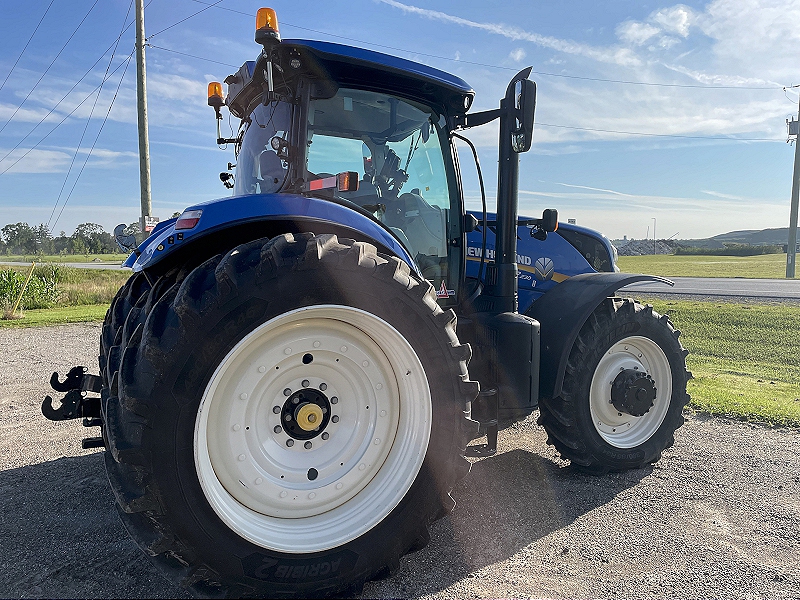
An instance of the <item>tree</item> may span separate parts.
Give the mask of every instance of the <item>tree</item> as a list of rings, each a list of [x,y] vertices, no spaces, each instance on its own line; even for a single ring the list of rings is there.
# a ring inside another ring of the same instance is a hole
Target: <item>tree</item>
[[[78,253],[95,254],[116,252],[116,245],[111,235],[105,231],[101,225],[94,223],[84,223],[77,226],[75,231],[71,237],[74,245],[74,251]]]
[[[37,250],[35,239],[35,231],[26,223],[20,222],[15,224],[9,224],[3,227],[0,231],[9,252],[13,254],[34,254]]]

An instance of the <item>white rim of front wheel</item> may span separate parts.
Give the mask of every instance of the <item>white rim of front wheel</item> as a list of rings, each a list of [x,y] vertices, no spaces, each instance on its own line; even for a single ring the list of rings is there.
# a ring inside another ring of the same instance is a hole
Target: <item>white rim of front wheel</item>
[[[219,364],[200,401],[194,436],[195,465],[201,486],[214,512],[237,534],[262,548],[289,553],[308,553],[335,548],[362,535],[382,521],[403,499],[419,473],[430,440],[432,405],[427,376],[413,347],[394,327],[377,316],[357,308],[335,305],[318,305],[293,310],[263,324],[245,336]],[[323,427],[309,431],[308,413]],[[313,408],[298,416],[297,401]]]
[[[672,396],[672,381],[670,365],[667,356],[659,345],[649,338],[638,336],[631,336],[616,342],[600,359],[591,382],[589,402],[591,415],[595,429],[606,442],[617,448],[633,448],[649,440],[660,427],[666,416]],[[628,369],[639,370],[651,376],[655,383],[656,396],[649,411],[640,417],[619,412],[611,402],[611,385],[620,372]]]

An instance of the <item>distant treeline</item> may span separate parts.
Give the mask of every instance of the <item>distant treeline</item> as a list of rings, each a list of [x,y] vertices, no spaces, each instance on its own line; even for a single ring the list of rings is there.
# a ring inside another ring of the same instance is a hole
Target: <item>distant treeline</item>
[[[22,222],[14,224],[9,224],[0,229],[0,255],[71,255],[102,254],[120,252],[111,234],[105,231],[101,225],[93,223],[84,223],[78,226],[72,235],[68,236],[63,231],[56,238],[52,235],[47,226],[43,224],[33,227],[26,223]],[[133,223],[125,230],[130,234],[139,234],[139,223]]]
[[[675,255],[697,255],[720,256],[751,256],[771,254],[776,254],[784,252],[783,247],[779,245],[761,245],[739,244],[730,243],[721,248],[703,247],[690,247],[680,246],[675,248]]]

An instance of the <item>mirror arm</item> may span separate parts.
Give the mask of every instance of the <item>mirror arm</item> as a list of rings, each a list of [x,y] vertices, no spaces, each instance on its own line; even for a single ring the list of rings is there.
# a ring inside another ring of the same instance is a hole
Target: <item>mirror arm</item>
[[[455,116],[453,120],[455,129],[465,129],[486,124],[498,118],[504,113],[504,109],[494,109],[486,111],[464,115]]]

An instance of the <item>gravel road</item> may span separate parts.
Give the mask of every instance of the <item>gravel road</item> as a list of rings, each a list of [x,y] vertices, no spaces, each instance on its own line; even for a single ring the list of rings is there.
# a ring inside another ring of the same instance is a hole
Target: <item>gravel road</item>
[[[471,474],[453,491],[458,505],[450,516],[434,525],[429,547],[402,559],[399,572],[387,580],[366,584],[363,597],[466,598],[472,597],[759,598],[800,598],[800,432],[691,415],[673,447],[651,468],[600,477],[582,476],[557,458],[532,418],[500,433],[499,454],[475,462]],[[183,591],[168,584],[128,537],[117,518],[105,476],[101,452],[80,450],[80,440],[88,431],[78,423],[49,423],[38,411],[51,372],[82,364],[95,368],[99,324],[0,330],[0,355],[3,359],[0,387],[0,597],[185,597]]]

